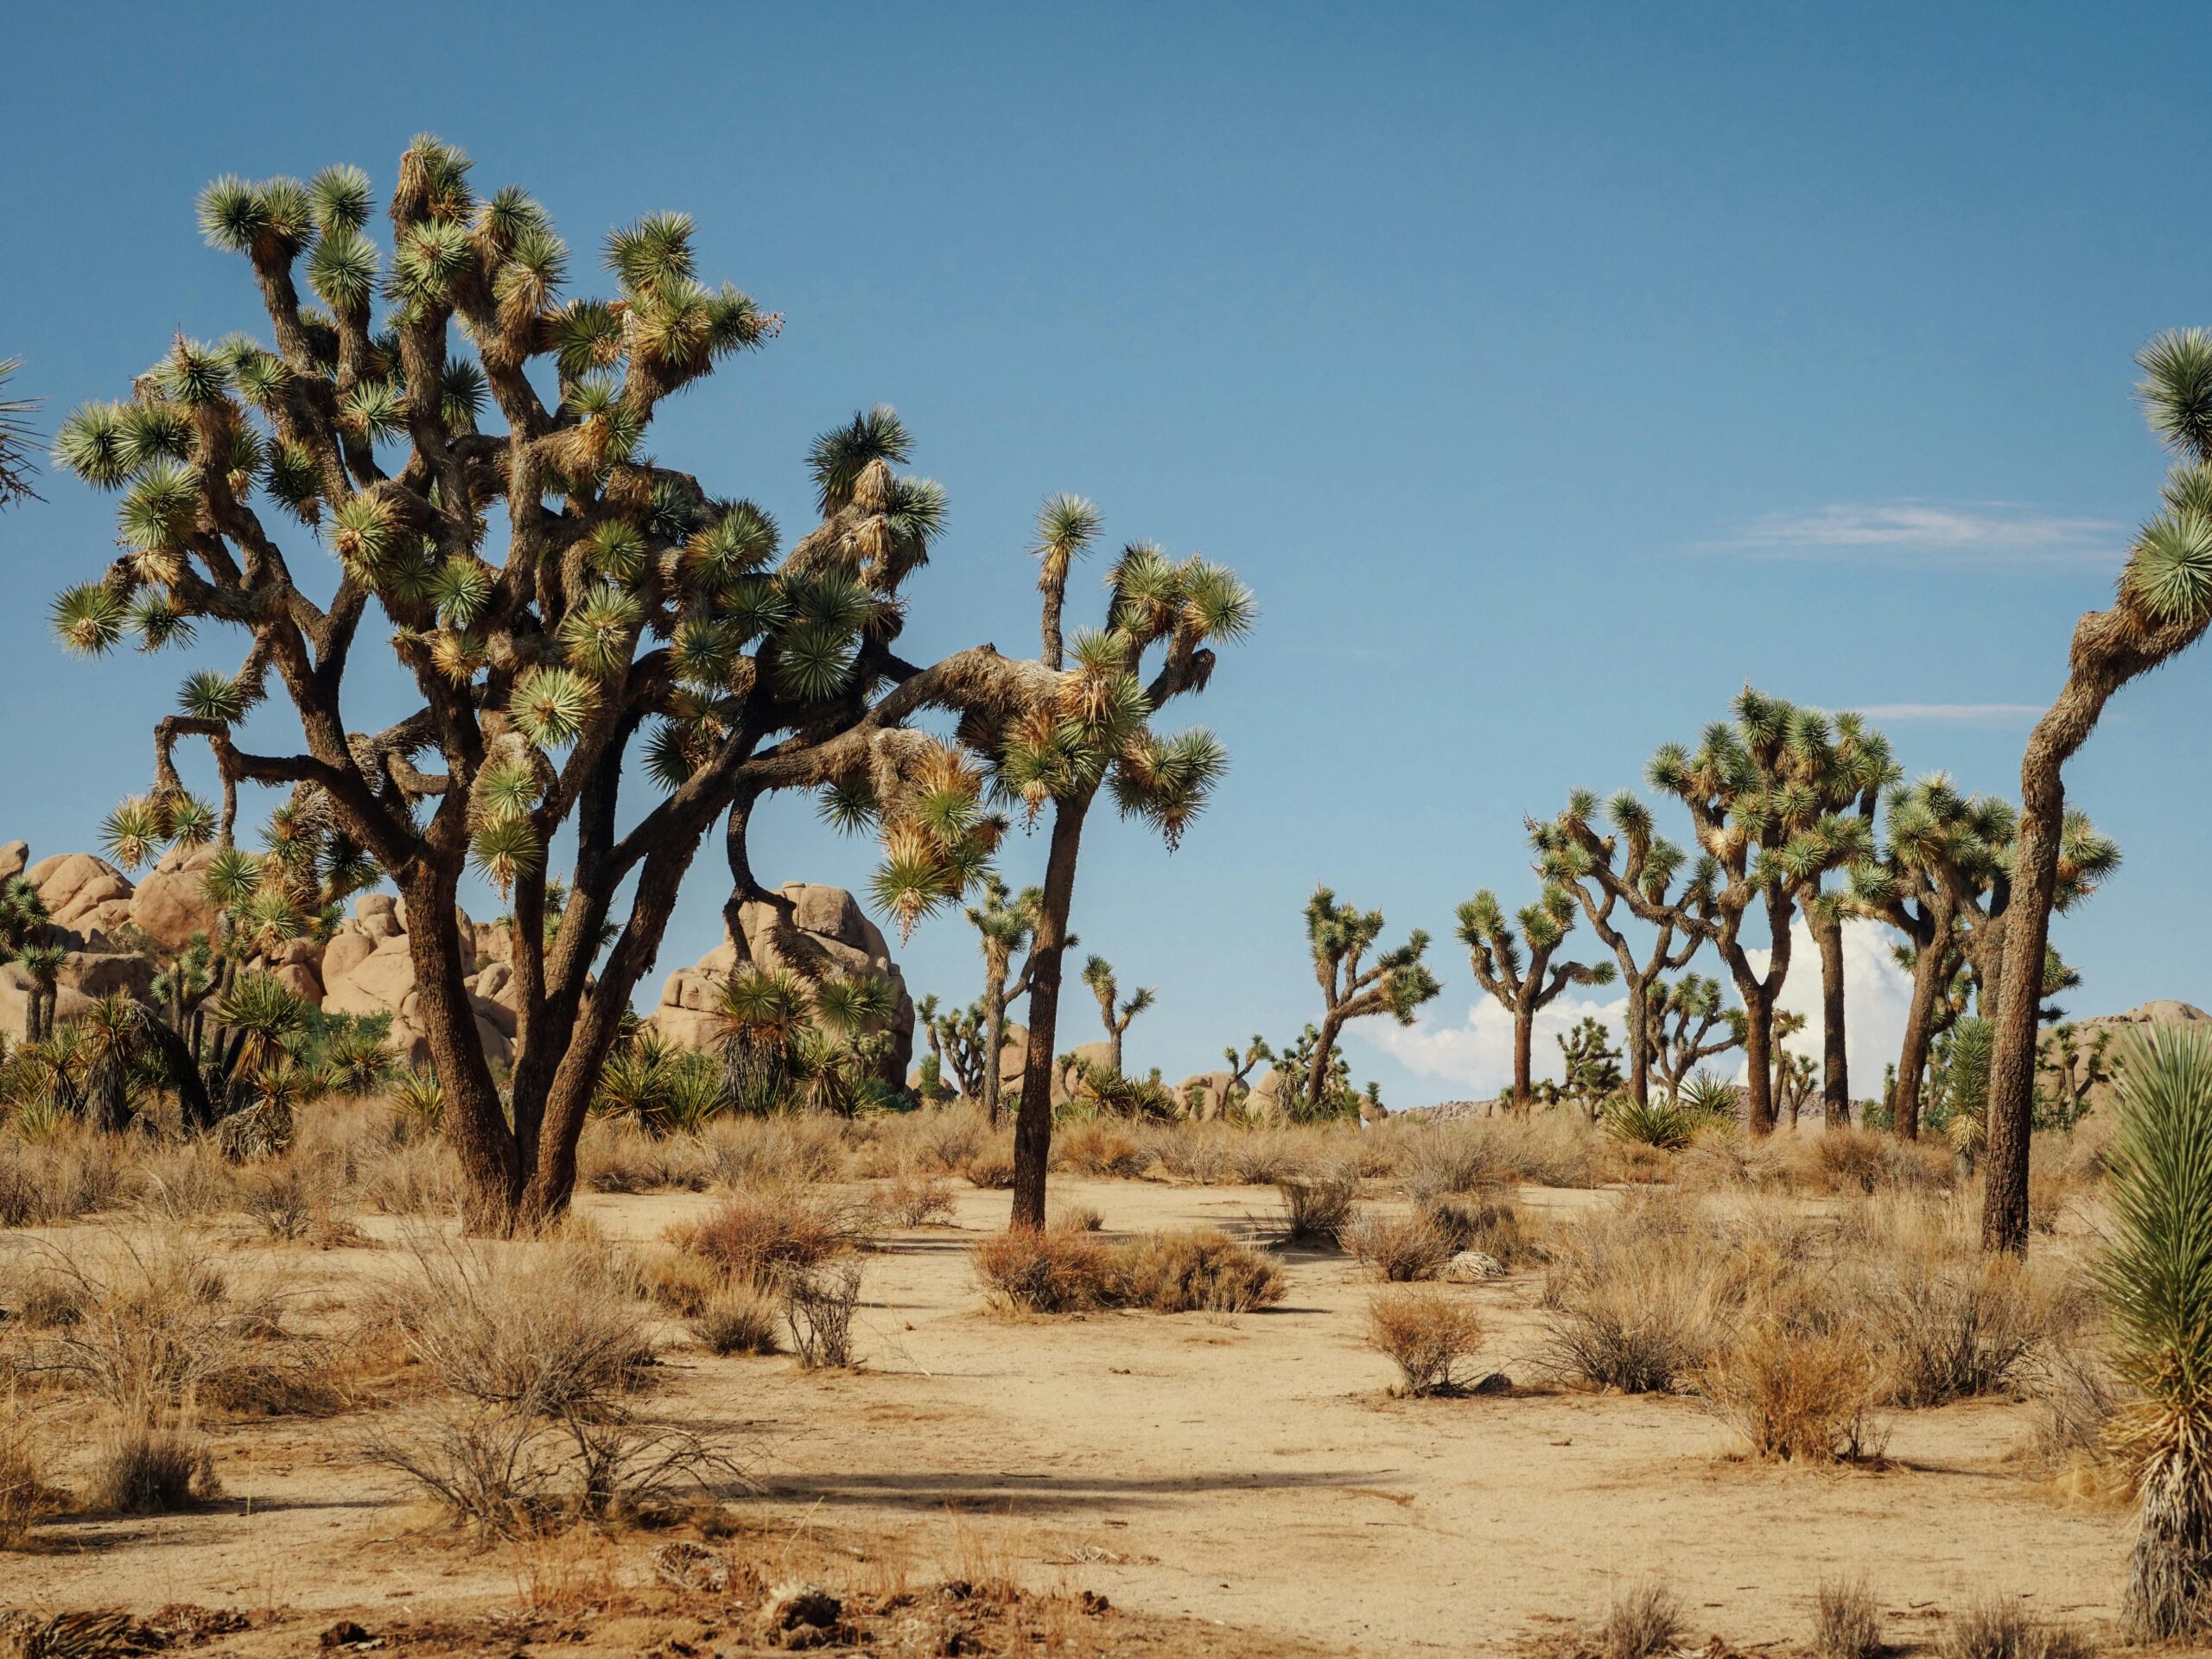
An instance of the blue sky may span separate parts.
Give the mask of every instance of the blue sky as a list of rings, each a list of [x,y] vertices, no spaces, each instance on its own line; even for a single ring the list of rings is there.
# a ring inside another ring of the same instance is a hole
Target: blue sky
[[[871,401],[897,404],[953,503],[951,532],[915,591],[909,646],[1035,648],[1029,521],[1046,493],[1078,491],[1103,505],[1108,533],[1227,560],[1258,590],[1263,622],[1194,709],[1230,743],[1236,765],[1218,804],[1172,858],[1135,825],[1102,824],[1088,840],[1076,926],[1162,1002],[1130,1032],[1131,1060],[1179,1075],[1254,1032],[1290,1035],[1316,1003],[1298,912],[1316,880],[1432,934],[1446,991],[1423,1044],[1352,1042],[1353,1065],[1400,1105],[1495,1083],[1479,1053],[1445,1052],[1473,992],[1451,910],[1478,886],[1528,895],[1520,822],[1576,785],[1620,786],[1662,741],[1691,738],[1745,681],[1809,703],[1876,709],[1906,766],[2009,791],[2031,711],[2056,690],[2074,616],[2099,602],[2163,466],[2131,400],[2131,353],[2158,328],[2203,321],[2212,248],[2192,200],[2212,160],[2187,79],[2212,29],[2199,7],[926,7],[379,8],[373,21],[315,7],[18,10],[9,23],[17,162],[0,182],[0,342],[51,410],[119,393],[177,329],[208,338],[256,321],[245,266],[200,244],[191,202],[206,179],[360,163],[383,188],[410,134],[431,129],[476,156],[478,180],[532,188],[579,249],[644,210],[695,213],[703,275],[732,279],[787,318],[783,337],[672,405],[656,430],[658,454],[804,523],[807,439]],[[188,665],[174,656],[90,667],[63,658],[44,631],[44,597],[108,556],[111,505],[67,478],[48,479],[48,499],[0,520],[0,833],[48,851],[91,844],[99,815],[146,781],[150,728]],[[2072,795],[2125,845],[2126,869],[2060,933],[2092,1013],[2167,995],[2205,1002],[2212,885],[2195,845],[2212,804],[2199,739],[2212,704],[2211,658],[2129,690],[2072,774]],[[827,839],[799,802],[772,812],[755,845],[764,874],[859,884],[868,849]],[[919,988],[971,995],[973,950],[957,922],[938,921],[904,953]],[[657,971],[687,963],[714,943],[721,892],[702,860]],[[1011,877],[1041,868],[1042,839],[1013,844]]]

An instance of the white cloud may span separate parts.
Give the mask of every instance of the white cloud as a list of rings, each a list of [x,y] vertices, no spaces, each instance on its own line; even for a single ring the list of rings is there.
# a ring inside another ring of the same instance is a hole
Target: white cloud
[[[1880,556],[1936,556],[1971,563],[2116,563],[2124,552],[2128,527],[2116,521],[2050,515],[2008,503],[1938,504],[1907,501],[1888,504],[1832,504],[1799,513],[1767,513],[1719,544],[1727,549],[1806,557],[1846,554]]]
[[[1882,704],[1850,705],[1867,719],[1895,722],[1923,722],[1964,724],[2027,724],[2044,713],[2044,706],[2030,703],[1965,703],[1903,702]]]
[[[1456,1021],[1436,1014],[1433,1002],[1408,1028],[1376,1020],[1352,1026],[1345,1034],[1387,1052],[1414,1074],[1447,1084],[1458,1097],[1481,1099],[1494,1096],[1510,1085],[1512,1073],[1512,1018],[1507,1008],[1485,995],[1476,999]],[[1890,931],[1876,922],[1847,921],[1843,935],[1847,1051],[1852,1094],[1861,1100],[1878,1095],[1885,1066],[1897,1058],[1910,1000],[1910,977],[1893,961]],[[1603,1020],[1617,1045],[1624,1040],[1625,998],[1606,1001],[1564,995],[1537,1015],[1534,1031],[1533,1073],[1537,1079],[1560,1077],[1562,1059],[1555,1039],[1590,1014]],[[1808,1026],[1784,1046],[1819,1061],[1823,1049],[1821,966],[1816,945],[1801,919],[1793,928],[1791,964],[1779,1006],[1806,1015]],[[1744,1068],[1739,1050],[1722,1058],[1714,1069],[1725,1077],[1740,1081]],[[1692,968],[1728,980],[1709,957]],[[1751,950],[1752,964],[1763,973],[1769,953]]]
[[[1457,1023],[1447,1023],[1426,1009],[1408,1028],[1375,1020],[1349,1027],[1346,1037],[1360,1039],[1392,1056],[1414,1074],[1451,1084],[1465,1098],[1489,1098],[1511,1084],[1513,1023],[1510,1010],[1484,994],[1477,999]],[[1533,1075],[1555,1080],[1562,1075],[1561,1053],[1554,1039],[1590,1014],[1601,1018],[1619,1044],[1625,1009],[1624,998],[1606,1001],[1563,995],[1536,1015],[1533,1036]]]

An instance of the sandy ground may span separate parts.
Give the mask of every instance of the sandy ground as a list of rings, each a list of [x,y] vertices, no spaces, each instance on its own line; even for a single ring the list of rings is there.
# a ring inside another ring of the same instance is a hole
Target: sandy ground
[[[1247,1316],[1121,1314],[1012,1323],[984,1313],[964,1255],[969,1242],[1003,1222],[1005,1195],[962,1189],[957,1226],[896,1232],[868,1262],[857,1372],[809,1376],[785,1358],[725,1360],[672,1344],[653,1408],[734,1433],[764,1490],[737,1506],[754,1522],[944,1575],[979,1548],[1010,1554],[1034,1586],[1096,1589],[1118,1606],[1280,1636],[1281,1649],[1372,1654],[1510,1652],[1601,1609],[1624,1582],[1663,1573],[1707,1630],[1743,1646],[1802,1640],[1822,1579],[1864,1573],[1885,1605],[1893,1640],[1932,1642],[1945,1615],[1991,1592],[2024,1597],[2037,1611],[2096,1622],[2112,1618],[2130,1535],[2125,1515],[2068,1500],[2038,1483],[2024,1458],[2031,1408],[1990,1402],[1894,1415],[1885,1466],[1819,1471],[1742,1462],[1729,1433],[1691,1399],[1587,1395],[1533,1386],[1509,1395],[1408,1402],[1389,1396],[1392,1368],[1358,1340],[1369,1285],[1341,1255],[1291,1254],[1283,1306]],[[384,1606],[415,1616],[537,1594],[544,1561],[441,1542],[395,1478],[357,1461],[358,1418],[222,1427],[214,1433],[226,1499],[204,1512],[152,1521],[60,1523],[41,1552],[0,1558],[0,1602],[338,1609]],[[1278,1206],[1271,1191],[1056,1179],[1056,1194],[1099,1210],[1109,1232],[1203,1223],[1263,1231]],[[1491,1316],[1485,1365],[1534,1385],[1535,1281],[1525,1275],[1465,1290]],[[290,1291],[309,1306],[344,1301],[384,1252],[293,1250],[280,1257]],[[586,1198],[580,1207],[610,1236],[644,1240],[713,1200],[679,1195]],[[1526,1191],[1525,1206],[1564,1216],[1601,1195]]]

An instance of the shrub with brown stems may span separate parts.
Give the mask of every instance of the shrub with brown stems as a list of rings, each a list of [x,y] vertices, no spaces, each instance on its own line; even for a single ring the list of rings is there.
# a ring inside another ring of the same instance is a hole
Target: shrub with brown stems
[[[1459,1249],[1450,1232],[1426,1211],[1398,1216],[1368,1208],[1359,1212],[1340,1232],[1343,1246],[1376,1276],[1388,1283],[1435,1279]]]
[[[734,1193],[700,1221],[671,1228],[667,1236],[679,1248],[715,1263],[731,1277],[766,1287],[785,1268],[810,1270],[865,1242],[868,1231],[865,1216],[855,1207],[790,1187],[753,1189]]]
[[[804,1370],[849,1367],[854,1362],[850,1332],[859,1301],[863,1269],[859,1261],[845,1260],[815,1268],[788,1264],[778,1269],[777,1287],[792,1348]]]
[[[1070,1128],[1061,1137],[1053,1152],[1063,1166],[1071,1172],[1096,1178],[1136,1179],[1151,1166],[1152,1157],[1121,1125],[1107,1121],[1095,1120]]]
[[[579,1184],[596,1192],[703,1192],[718,1178],[717,1162],[699,1135],[678,1133],[658,1136],[645,1134],[631,1122],[595,1120],[588,1123],[578,1143],[577,1163]]]
[[[1283,1202],[1287,1224],[1286,1242],[1336,1247],[1351,1216],[1357,1189],[1357,1174],[1352,1167],[1342,1165],[1277,1181],[1274,1185]]]
[[[1005,1310],[1045,1314],[1087,1312],[1109,1305],[1116,1281],[1115,1251],[1096,1231],[1062,1225],[1040,1230],[1014,1229],[979,1240],[970,1252],[974,1271],[992,1302]]]
[[[957,1105],[909,1115],[911,1142],[917,1163],[924,1169],[944,1174],[957,1173],[992,1136],[983,1112],[975,1107]]]
[[[1722,1333],[1741,1287],[1715,1274],[1715,1243],[1697,1223],[1694,1209],[1678,1201],[1657,1198],[1630,1201],[1617,1212],[1592,1215],[1579,1227],[1562,1233],[1546,1272],[1541,1295],[1547,1329],[1537,1362],[1555,1375],[1586,1385],[1630,1393],[1666,1391],[1686,1381],[1700,1368]]]
[[[1014,1178],[1014,1162],[1011,1138],[1007,1137],[987,1143],[969,1155],[961,1166],[960,1173],[974,1186],[988,1190],[1011,1190]]]
[[[67,1123],[48,1134],[27,1135],[12,1128],[0,1128],[0,1229],[55,1224],[117,1207],[130,1192],[131,1148],[122,1138]]]
[[[1865,1578],[1822,1580],[1816,1592],[1815,1618],[1810,1644],[1813,1659],[1877,1659],[1885,1650],[1879,1604]]]
[[[1273,1306],[1282,1300],[1287,1291],[1280,1271],[1267,1257],[1211,1227],[1141,1235],[1117,1246],[1116,1300],[1122,1305],[1167,1313],[1187,1312],[1243,1313]]]
[[[824,1115],[795,1114],[768,1117],[724,1116],[712,1120],[700,1138],[719,1185],[738,1191],[788,1184],[819,1184],[844,1179],[849,1173],[852,1148],[844,1121]]]
[[[1476,1350],[1483,1335],[1483,1324],[1471,1300],[1430,1285],[1389,1287],[1373,1294],[1368,1306],[1367,1344],[1397,1363],[1402,1377],[1402,1393],[1416,1397],[1455,1394],[1465,1385],[1457,1367]]]
[[[1700,1393],[1710,1407],[1744,1437],[1756,1457],[1779,1461],[1829,1463],[1858,1459],[1880,1450],[1871,1414],[1885,1387],[1880,1365],[1859,1332],[1840,1322],[1808,1321],[1793,1311],[1762,1313],[1745,1321],[1711,1353],[1699,1376]]]
[[[1885,1230],[1866,1266],[1857,1295],[1872,1335],[1891,1357],[1896,1402],[1909,1407],[1938,1406],[1957,1399],[2004,1393],[2024,1381],[2035,1357],[2046,1348],[2053,1331],[2081,1319],[2087,1308],[2087,1294],[2056,1282],[2042,1264],[1981,1253],[1958,1217],[1942,1212],[1904,1211]]]
[[[356,1185],[363,1200],[383,1215],[408,1218],[450,1217],[459,1212],[464,1192],[458,1160],[442,1138],[394,1144],[362,1160],[356,1169]]]
[[[875,1199],[880,1211],[897,1225],[911,1228],[926,1225],[950,1224],[957,1210],[953,1189],[941,1177],[909,1169],[896,1173]]]

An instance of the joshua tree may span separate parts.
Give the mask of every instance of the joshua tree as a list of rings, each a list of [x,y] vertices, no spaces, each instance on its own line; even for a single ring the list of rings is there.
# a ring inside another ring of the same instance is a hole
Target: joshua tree
[[[37,499],[29,481],[35,470],[30,456],[35,442],[29,418],[40,404],[37,399],[5,396],[8,384],[22,365],[20,357],[0,360],[0,510],[11,506],[26,499]]]
[[[966,907],[965,917],[976,931],[985,963],[985,987],[981,1004],[984,1015],[983,1054],[981,1098],[989,1123],[995,1128],[999,1121],[1007,1009],[1028,993],[1033,953],[1025,957],[1020,974],[1010,976],[1014,953],[1029,950],[1033,942],[1043,890],[1032,886],[1011,899],[1005,883],[993,874],[982,879],[981,903]],[[1071,933],[1062,948],[1074,948],[1077,939]]]
[[[1361,912],[1338,900],[1331,889],[1319,886],[1309,899],[1304,916],[1316,977],[1323,993],[1324,1010],[1305,1069],[1304,1088],[1306,1116],[1323,1116],[1338,1035],[1351,1020],[1388,1013],[1402,1026],[1411,1025],[1417,1008],[1439,995],[1441,986],[1421,960],[1430,940],[1427,932],[1414,929],[1402,945],[1379,954],[1371,964],[1362,966],[1367,951],[1374,946],[1385,924],[1381,910]]]
[[[2006,948],[2017,891],[2012,871],[2018,818],[2008,804],[1995,803],[1986,816],[1993,857],[1980,882],[1962,886],[1956,913],[1958,952],[1972,978],[1978,1008],[1986,1015],[2000,1001],[2003,976],[2012,960]],[[2052,892],[2052,912],[2069,913],[2120,867],[2122,854],[2115,842],[2098,832],[2085,813],[2069,810],[2061,826]],[[2038,1023],[2048,1023],[2051,1014],[2042,1001],[2078,982],[2078,976],[2056,960],[2046,931],[2038,970],[2031,982],[2036,988]]]
[[[1541,855],[1540,874],[1573,892],[1599,938],[1613,951],[1627,997],[1625,1034],[1630,1061],[1629,1091],[1640,1106],[1649,1103],[1649,1064],[1658,1050],[1651,1038],[1652,1001],[1663,974],[1684,969],[1703,942],[1681,918],[1708,909],[1719,874],[1719,863],[1707,854],[1699,856],[1679,892],[1673,886],[1688,857],[1675,843],[1654,836],[1650,810],[1629,791],[1615,794],[1604,808],[1616,834],[1601,837],[1592,824],[1599,809],[1593,791],[1573,791],[1565,810],[1549,824],[1528,823],[1532,842]],[[1651,946],[1640,958],[1615,919],[1617,906],[1643,914],[1655,929]]]
[[[1840,817],[1831,809],[1852,774],[1851,744],[1866,741],[1864,731],[1847,715],[1835,721],[1745,687],[1734,702],[1734,721],[1708,726],[1694,753],[1669,744],[1656,753],[1648,771],[1651,785],[1681,800],[1691,814],[1699,842],[1722,867],[1709,912],[1684,916],[1685,924],[1713,944],[1726,966],[1747,1017],[1749,1125],[1755,1135],[1770,1133],[1777,1122],[1773,1087],[1773,1011],[1791,962],[1791,925],[1802,898],[1817,891],[1822,874],[1853,862],[1869,849],[1863,817]],[[1763,972],[1753,968],[1741,930],[1752,906],[1760,908],[1768,938],[1768,961]]]
[[[2110,608],[2082,616],[2074,630],[2064,688],[2031,734],[2021,766],[2021,810],[2012,865],[2015,915],[2004,942],[2005,971],[1994,999],[1990,1122],[1983,1228],[1986,1248],[2019,1253],[2028,1244],[2028,1137],[2033,1109],[2040,990],[2036,982],[2062,880],[2067,817],[2063,768],[2090,736],[2107,702],[2120,689],[2194,645],[2212,622],[2212,332],[2192,329],[2159,336],[2138,356],[2145,378],[2139,389],[2152,428],[2179,458],[2164,481],[2161,510],[2138,534]]]
[[[1052,648],[1059,631],[1062,586],[1051,580],[1055,559],[1077,557],[1096,533],[1095,513],[1071,528],[1063,497],[1046,503],[1040,522],[1039,545],[1046,545],[1044,632],[1048,658],[1020,676],[1027,694],[969,712],[962,734],[991,758],[995,789],[1033,817],[1049,804],[1052,810],[1046,878],[1039,894],[1028,963],[1028,1032],[1016,1129],[1013,1225],[1041,1230],[1052,1133],[1052,1084],[1064,954],[1072,942],[1068,925],[1082,834],[1100,788],[1109,787],[1122,814],[1152,824],[1173,850],[1227,767],[1225,750],[1204,728],[1162,737],[1149,721],[1173,698],[1205,689],[1217,660],[1210,643],[1241,639],[1255,620],[1253,598],[1230,569],[1195,556],[1178,563],[1148,543],[1127,546],[1109,573],[1106,628],[1079,632],[1069,646],[1074,666],[1060,672]],[[1145,658],[1157,647],[1161,657],[1149,680],[1141,677]]]
[[[16,957],[34,986],[28,1012],[29,1039],[41,1042],[54,1037],[57,1007],[60,973],[67,962],[67,947],[57,942],[29,944],[20,949]]]
[[[1594,1122],[1604,1103],[1620,1090],[1622,1080],[1619,1064],[1623,1052],[1613,1046],[1605,1024],[1594,1016],[1585,1016],[1570,1032],[1555,1037],[1562,1056],[1561,1097],[1580,1103]]]
[[[2212,1372],[2212,1044],[2197,1033],[2164,1027],[2139,1038],[2128,1054],[2116,1106],[2117,1131],[2106,1156],[2113,1220],[2110,1244],[2096,1271],[2113,1320],[2118,1370],[2141,1397],[2126,1407],[2114,1426],[2116,1442],[2132,1457],[2140,1521],[2123,1604],[2123,1619],[2134,1640],[2153,1643],[2201,1637],[2212,1626],[2212,1402],[2202,1380]]]
[[[1842,866],[1846,870],[1873,855],[1874,820],[1882,793],[1899,776],[1886,739],[1851,713],[1836,715],[1822,765],[1808,771],[1807,780],[1819,793],[1821,810],[1831,815],[1820,863],[1808,877],[1800,904],[1821,962],[1823,1015],[1821,1080],[1824,1116],[1827,1128],[1842,1128],[1849,1126],[1852,1101],[1847,1071],[1847,1007],[1842,939],[1843,921],[1858,912],[1848,886],[1827,889],[1822,883],[1827,870]]]
[[[1516,1111],[1525,1112],[1530,1102],[1531,1046],[1535,1017],[1571,985],[1611,984],[1616,970],[1610,962],[1588,964],[1554,957],[1574,925],[1575,899],[1566,887],[1548,880],[1537,903],[1521,909],[1510,925],[1494,893],[1484,888],[1458,907],[1456,935],[1468,948],[1474,975],[1485,991],[1512,1015],[1514,1033],[1512,1096]]]
[[[2120,1056],[2109,1053],[2113,1034],[2112,1027],[2101,1027],[2084,1043],[2078,1026],[2069,1022],[2057,1025],[2038,1055],[2038,1071],[2050,1074],[2056,1089],[2048,1117],[2058,1126],[2070,1128],[2088,1113],[2088,1096],[2094,1089],[2114,1083],[2126,1069]]]
[[[755,969],[734,972],[721,988],[716,1020],[724,1046],[730,1091],[741,1107],[752,1110],[803,1109],[845,1115],[887,1103],[893,1091],[880,1075],[897,998],[890,980],[870,975],[831,975],[812,981],[789,969]]]
[[[1099,1005],[1102,1020],[1109,1034],[1110,1069],[1116,1078],[1124,1075],[1123,1043],[1125,1033],[1134,1018],[1154,1005],[1156,995],[1152,988],[1140,987],[1128,999],[1119,1001],[1118,987],[1112,964],[1096,953],[1089,957],[1082,972],[1083,982],[1090,988]]]
[[[917,1006],[918,1022],[925,1033],[942,1077],[942,1069],[949,1063],[960,1097],[969,1099],[983,1099],[988,1077],[985,1007],[981,1001],[941,1014],[938,997],[926,995]]]
[[[755,896],[745,842],[753,807],[775,791],[819,790],[840,821],[873,824],[885,844],[873,895],[905,927],[965,893],[1003,827],[980,809],[981,766],[909,723],[928,710],[950,710],[997,764],[1020,721],[1056,753],[1064,730],[1085,734],[1071,791],[1087,804],[1109,764],[1157,785],[1176,825],[1189,813],[1193,754],[1141,734],[1157,703],[1205,682],[1205,616],[1249,616],[1235,582],[1153,556],[1140,599],[1191,608],[1139,624],[1141,644],[1167,643],[1168,664],[1150,688],[1124,673],[1059,677],[978,646],[925,668],[898,655],[907,588],[944,519],[944,492],[893,470],[912,447],[895,414],[879,409],[820,437],[810,454],[822,522],[786,551],[770,517],[652,459],[644,446],[662,403],[777,333],[780,321],[737,290],[698,281],[687,217],[652,214],[606,238],[613,298],[563,297],[569,256],[542,208],[517,188],[480,198],[461,153],[428,137],[409,145],[388,203],[391,258],[371,241],[369,181],[349,167],[301,181],[219,180],[200,203],[208,238],[246,258],[270,321],[270,342],[176,340],[124,403],[84,406],[58,435],[60,461],[95,486],[123,489],[124,556],[55,602],[54,625],[70,650],[104,653],[130,628],[149,646],[185,644],[200,622],[239,628],[249,640],[235,671],[196,674],[156,734],[149,821],[166,837],[188,798],[174,755],[180,739],[206,742],[226,792],[217,839],[229,842],[238,782],[301,790],[405,898],[417,1005],[477,1230],[507,1231],[556,1217],[573,1190],[575,1142],[633,989],[653,960],[683,877],[704,836],[722,816],[737,901]],[[518,1031],[510,1090],[496,1089],[461,981],[456,887],[470,864],[512,894]],[[414,707],[379,732],[348,732],[342,708],[367,701],[347,675],[364,624],[391,639]],[[238,727],[274,677],[300,723],[298,753],[249,752]],[[337,562],[327,593],[284,550],[278,512],[318,529]],[[547,945],[548,848],[575,847],[570,895]],[[642,776],[664,793],[641,810],[622,791]],[[1074,874],[1071,838],[1055,900],[1064,911]],[[1064,707],[1104,684],[1107,709]],[[623,893],[629,910],[610,946],[603,934]]]
[[[1685,1079],[1707,1059],[1745,1045],[1748,1023],[1741,1010],[1727,1007],[1719,980],[1690,973],[1674,982],[1657,980],[1651,984],[1647,1017],[1650,1047],[1649,1060],[1670,1097],[1680,1096]]]

